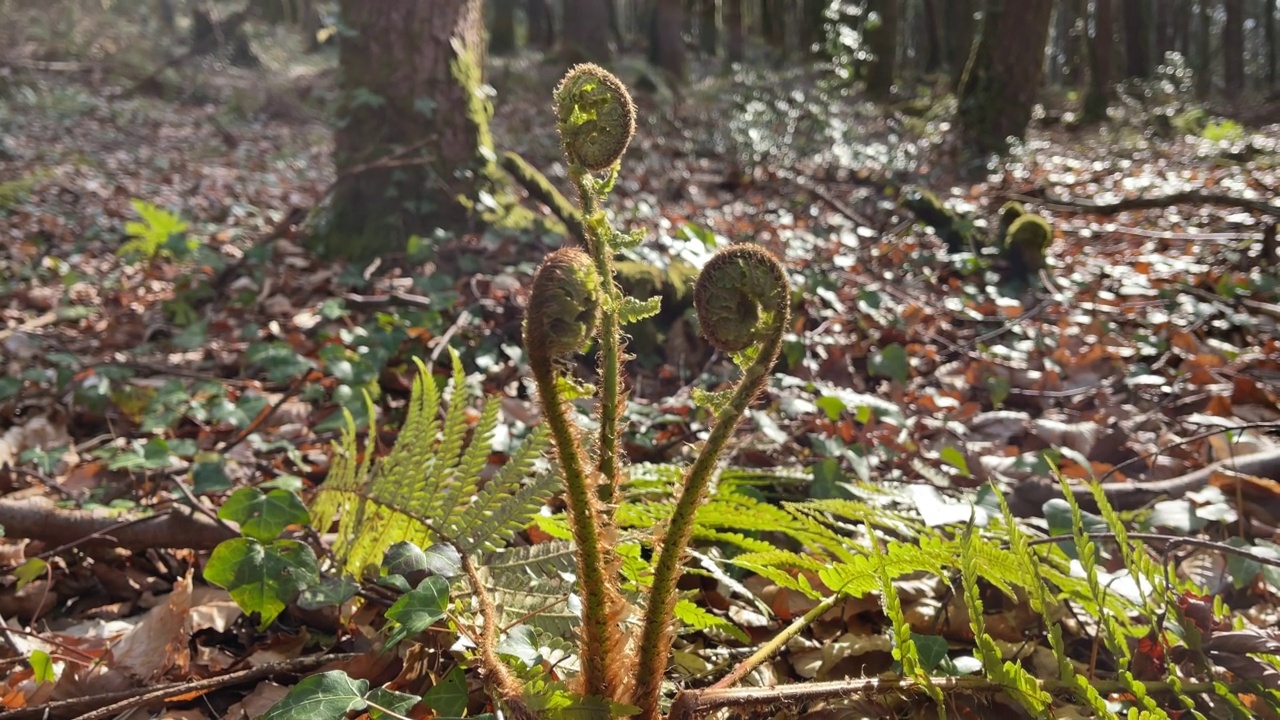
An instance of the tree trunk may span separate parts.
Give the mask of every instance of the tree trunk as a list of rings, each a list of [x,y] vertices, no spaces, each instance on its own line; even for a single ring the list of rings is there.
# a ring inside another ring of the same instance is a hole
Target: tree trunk
[[[483,189],[495,189],[496,171],[483,155],[492,156],[488,125],[491,109],[478,89],[482,81],[483,45],[482,0],[340,0],[340,12],[345,29],[339,47],[341,105],[335,137],[334,158],[338,177],[326,215],[308,241],[314,251],[358,260],[403,251],[410,235],[426,236],[439,228],[451,233],[472,230],[477,220],[467,205]],[[375,167],[393,157],[398,167]]]
[[[1280,9],[1280,0],[1268,0],[1264,6],[1265,14],[1265,32],[1267,48],[1267,75],[1269,84],[1274,87],[1280,80],[1280,39],[1277,26],[1277,13]]]
[[[867,6],[869,12],[864,35],[867,47],[873,57],[866,62],[865,73],[868,95],[874,100],[885,100],[891,95],[894,78],[894,71],[897,52],[898,18],[898,5],[901,0],[870,0]]]
[[[609,10],[607,4],[611,0],[565,0],[562,35],[561,39],[565,57],[570,63],[587,62],[606,64],[612,59],[612,51],[609,41]]]
[[[665,72],[673,82],[682,83],[685,78],[685,54],[682,35],[683,21],[683,8],[681,0],[656,0],[651,20],[650,45],[650,61]]]
[[[516,24],[515,20],[516,8],[516,0],[494,0],[492,4],[493,12],[493,18],[489,35],[489,52],[493,55],[505,55],[516,51]]]
[[[1089,41],[1090,81],[1084,104],[1084,120],[1088,123],[1105,119],[1113,92],[1114,40],[1114,24],[1112,0],[1094,0],[1094,34]]]
[[[1147,78],[1151,75],[1148,11],[1146,0],[1121,0],[1125,38],[1126,67],[1128,76],[1134,78]]]
[[[718,53],[719,42],[717,5],[716,0],[699,0],[698,32],[699,48],[704,55],[714,58]]]
[[[957,120],[960,137],[968,148],[980,155],[1007,150],[1009,137],[1023,138],[1042,79],[1046,45],[1054,0],[989,0],[980,32],[962,82]]]
[[[823,45],[825,44],[824,11],[829,3],[825,0],[803,0],[803,21],[801,25],[801,39],[802,51],[806,56],[823,55]]]
[[[1158,65],[1163,64],[1167,53],[1176,51],[1175,13],[1177,9],[1175,0],[1156,0],[1155,5],[1155,60]]]
[[[1199,0],[1199,25],[1196,37],[1196,59],[1194,68],[1196,93],[1199,98],[1204,99],[1208,97],[1212,90],[1212,66],[1211,39],[1213,8],[1208,0]]]
[[[941,16],[938,10],[938,0],[924,0],[923,13],[925,40],[924,73],[934,73],[939,72],[943,64],[943,44],[941,38]]]
[[[942,33],[947,43],[947,55],[952,75],[952,87],[958,92],[968,63],[971,56],[977,28],[974,0],[943,0],[944,13],[943,18],[947,32]]]
[[[774,51],[777,59],[784,59],[787,53],[785,4],[784,0],[761,0],[761,19],[763,34],[768,44]]]
[[[553,15],[546,0],[526,0],[526,14],[528,25],[528,44],[545,50],[554,47],[556,41]]]
[[[731,63],[738,63],[743,61],[745,43],[742,8],[742,0],[725,0],[725,28],[727,36],[727,60]]]
[[[1244,0],[1224,0],[1225,22],[1222,33],[1224,68],[1224,83],[1227,96],[1233,99],[1237,98],[1244,89],[1245,85],[1244,32]]]

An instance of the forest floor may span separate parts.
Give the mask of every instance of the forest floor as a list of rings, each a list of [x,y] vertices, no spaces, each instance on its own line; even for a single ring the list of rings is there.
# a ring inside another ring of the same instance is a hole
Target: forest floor
[[[784,491],[802,498],[846,497],[859,481],[890,488],[929,525],[954,523],[965,490],[994,480],[1007,490],[1056,466],[1068,478],[1148,479],[1178,476],[1218,459],[1268,448],[1280,420],[1280,285],[1274,228],[1280,217],[1280,123],[1248,125],[1216,115],[1160,81],[1128,94],[1106,124],[1074,129],[1069,115],[1050,108],[1001,170],[962,182],[947,137],[951,100],[924,88],[887,110],[821,84],[812,71],[743,68],[734,74],[707,73],[677,93],[625,61],[618,72],[628,84],[656,86],[637,95],[643,119],[609,206],[618,224],[646,230],[648,241],[629,258],[665,269],[679,260],[698,267],[718,245],[751,238],[785,259],[796,293],[797,322],[786,339],[780,373],[741,429],[734,465],[800,472],[807,480]],[[296,608],[271,630],[257,633],[221,591],[183,576],[211,547],[206,538],[152,537],[132,548],[84,542],[84,510],[126,517],[194,501],[209,515],[239,486],[308,490],[324,479],[346,408],[367,428],[361,390],[373,390],[389,424],[409,391],[413,355],[439,361],[447,345],[459,349],[478,389],[503,396],[504,419],[517,435],[538,416],[524,385],[518,324],[531,270],[563,238],[529,233],[432,238],[432,247],[407,261],[356,268],[309,256],[295,233],[333,180],[326,109],[333,96],[331,59],[250,71],[200,63],[164,75],[159,96],[83,62],[52,66],[15,57],[0,77],[0,464],[1,615],[8,624],[9,674],[0,690],[0,719],[39,711],[46,703],[106,694],[123,701],[162,681],[187,682],[301,658],[334,644]],[[691,391],[729,376],[730,367],[699,339],[689,314],[676,309],[634,341],[626,448],[632,461],[680,462],[709,421]],[[966,252],[954,253],[899,204],[908,184],[932,189],[985,240],[1006,200],[1020,199],[1054,225],[1047,286],[1013,284]],[[1280,557],[1279,465],[1264,479],[1216,474],[1208,486],[1161,502],[1135,519],[1139,530],[1251,539]],[[549,98],[560,68],[523,55],[494,62],[495,139],[564,184]],[[873,627],[848,608],[778,660],[778,679],[829,679],[883,670],[885,649],[858,649]],[[1199,552],[1178,566],[1250,625],[1267,626],[1277,617],[1273,570]],[[260,675],[172,704],[166,718],[255,717],[288,689]],[[38,648],[57,660],[56,673],[17,662]],[[729,617],[743,622],[745,601],[734,597]]]

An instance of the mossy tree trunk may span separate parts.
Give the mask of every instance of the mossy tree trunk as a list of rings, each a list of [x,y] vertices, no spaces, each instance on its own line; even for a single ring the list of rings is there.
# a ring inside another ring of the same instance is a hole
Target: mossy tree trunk
[[[426,237],[438,229],[457,234],[473,228],[477,220],[472,201],[482,189],[492,190],[497,177],[495,167],[484,156],[492,157],[488,121],[491,110],[476,89],[482,81],[483,35],[482,0],[341,0],[340,11],[345,29],[340,45],[340,112],[335,137],[334,157],[338,178],[327,211],[311,235],[311,247],[324,254],[361,259],[405,250],[406,239],[414,235]]]
[[[1089,122],[1105,119],[1113,95],[1114,27],[1112,0],[1094,0],[1094,34],[1089,41],[1090,80],[1084,103],[1084,119]]]
[[[1054,0],[989,0],[978,39],[975,45],[960,88],[958,118],[958,131],[967,148],[981,155],[1006,151],[1009,137],[1023,138],[1043,75],[1044,57]]]
[[[864,68],[868,94],[873,100],[887,100],[891,94],[894,79],[897,48],[899,0],[871,0],[868,4],[868,21],[865,32],[866,43],[872,56]]]

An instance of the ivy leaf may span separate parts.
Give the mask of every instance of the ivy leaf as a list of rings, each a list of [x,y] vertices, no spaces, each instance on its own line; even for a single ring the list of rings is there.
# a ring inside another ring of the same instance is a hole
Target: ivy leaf
[[[661,309],[661,297],[655,296],[642,301],[632,297],[624,297],[619,308],[619,322],[624,325],[631,324],[658,314]]]
[[[883,377],[902,383],[909,379],[910,371],[908,358],[905,349],[901,344],[894,343],[872,354],[869,359],[868,368],[871,375],[877,377]]]
[[[354,596],[359,588],[353,577],[346,575],[322,578],[319,583],[306,588],[297,599],[298,606],[306,610],[314,610],[326,607],[338,606],[350,599]]]
[[[457,576],[462,573],[462,564],[461,557],[457,549],[452,544],[438,543],[427,548],[424,552],[425,568],[435,574],[448,578]]]
[[[379,687],[374,689],[365,696],[373,720],[398,716],[406,716],[410,710],[421,700],[420,696],[384,689],[386,688]],[[460,717],[465,707],[465,703],[460,712],[450,714],[455,717]],[[438,715],[451,715],[448,713],[439,713]]]
[[[309,512],[297,495],[287,490],[277,489],[265,494],[257,488],[241,488],[229,497],[217,514],[221,519],[237,522],[243,535],[264,542],[273,541],[287,526],[295,524],[304,525],[310,522]]]
[[[297,684],[262,716],[261,720],[340,720],[353,710],[364,710],[367,706],[365,696],[369,688],[369,682],[363,679],[355,680],[339,669],[307,677]]]
[[[388,637],[387,646],[392,647],[408,637],[421,632],[444,617],[448,602],[449,581],[439,576],[431,576],[426,578],[412,591],[404,595],[387,610],[386,617],[398,623]]]
[[[386,574],[406,576],[412,573],[427,569],[427,560],[423,550],[413,543],[406,541],[402,541],[392,544],[385,553],[381,568]]]
[[[240,608],[247,613],[258,612],[260,616],[259,629],[265,629],[300,592],[316,582],[319,573],[315,556],[311,548],[300,542],[289,540],[277,540],[266,545],[253,538],[243,537],[221,542],[211,555],[204,572],[206,580],[227,590]]]
[[[972,477],[964,453],[954,446],[947,446],[940,452],[940,459],[945,463],[960,471],[966,477]]]
[[[948,656],[949,648],[947,640],[943,636],[933,635],[923,635],[912,632],[911,636],[916,649],[922,670],[928,673],[933,673]]]
[[[463,669],[459,666],[455,666],[452,670],[425,694],[422,699],[423,703],[435,711],[438,717],[461,717],[465,711],[468,703],[468,695],[466,682]]]

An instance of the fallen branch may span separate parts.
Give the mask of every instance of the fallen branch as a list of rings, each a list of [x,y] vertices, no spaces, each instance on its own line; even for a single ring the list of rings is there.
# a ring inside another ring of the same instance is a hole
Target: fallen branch
[[[772,707],[840,698],[895,695],[924,690],[920,683],[912,679],[860,678],[840,681],[800,683],[773,687],[717,688],[679,691],[672,705],[668,720],[693,720],[726,708]],[[1005,693],[1007,688],[995,681],[982,676],[934,677],[931,682],[945,693],[984,694]],[[1177,689],[1164,681],[1142,683],[1148,694],[1209,694],[1217,692],[1220,682],[1182,683]],[[1128,693],[1130,688],[1126,681],[1110,680],[1089,683],[1104,697],[1112,693]],[[1076,688],[1075,683],[1059,680],[1043,680],[1039,685],[1044,691],[1058,695],[1072,694]],[[1232,692],[1247,692],[1256,687],[1247,682],[1238,682],[1227,688]]]
[[[208,550],[225,540],[235,537],[233,532],[184,506],[175,506],[152,516],[129,518],[103,512],[60,508],[46,498],[38,496],[0,499],[0,523],[7,537],[27,538],[58,545],[106,545],[132,550],[159,548],[184,548],[196,550]]]
[[[21,718],[66,716],[78,712],[89,710],[87,714],[78,715],[79,720],[90,720],[113,717],[128,709],[163,701],[190,702],[192,694],[261,680],[277,674],[291,674],[307,672],[331,663],[343,662],[356,658],[359,654],[351,653],[325,656],[314,655],[262,666],[196,681],[172,683],[156,687],[146,687],[104,694],[51,702],[0,713],[0,720],[17,720]]]
[[[1100,203],[1090,200],[1067,197],[1056,197],[1042,190],[1038,195],[1006,194],[1005,199],[1038,204],[1048,209],[1062,212],[1083,211],[1094,214],[1114,214],[1132,210],[1166,208],[1177,205],[1209,205],[1243,208],[1274,217],[1280,217],[1280,207],[1261,199],[1245,198],[1219,193],[1193,190],[1156,197],[1140,197],[1128,198],[1110,203]]]

